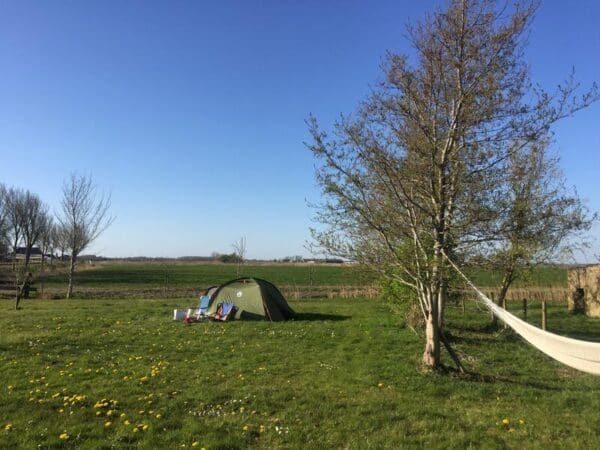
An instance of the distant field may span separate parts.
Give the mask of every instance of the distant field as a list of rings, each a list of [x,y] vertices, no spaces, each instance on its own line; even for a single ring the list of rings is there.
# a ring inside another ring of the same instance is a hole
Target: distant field
[[[516,281],[513,287],[555,288],[567,288],[567,269],[560,266],[541,266],[533,270],[533,272]],[[466,270],[467,274],[476,285],[489,287],[494,286],[500,286],[502,279],[502,274],[494,271],[470,268]]]
[[[173,286],[206,286],[223,283],[236,277],[237,266],[229,264],[163,264],[149,263],[141,264],[119,263],[102,263],[92,267],[82,264],[82,269],[76,275],[78,285],[93,287],[120,286],[162,286],[166,284]],[[253,276],[266,279],[277,285],[322,286],[359,286],[373,283],[374,278],[357,266],[327,265],[243,265],[241,271],[242,276]],[[515,287],[529,286],[534,287],[566,287],[566,269],[562,267],[546,266],[538,268],[529,276],[516,282]],[[478,269],[467,269],[466,272],[476,285],[488,287],[496,286],[501,283],[501,273]],[[47,276],[47,282],[51,284],[63,283],[67,280],[63,273]]]
[[[237,266],[230,264],[164,264],[149,263],[143,264],[103,263],[91,268],[82,265],[83,270],[76,274],[77,284],[86,287],[127,286],[187,286],[204,287],[221,283],[236,278]],[[294,285],[311,286],[332,285],[357,286],[372,282],[372,278],[368,277],[359,268],[336,265],[285,265],[243,265],[241,269],[241,276],[251,276],[266,279],[277,285]],[[66,279],[63,274],[47,277],[50,284],[64,283]]]
[[[453,307],[448,309],[447,321],[450,337],[468,369],[476,374],[470,378],[422,373],[418,370],[423,343],[384,302],[360,299],[318,299],[290,303],[300,315],[297,321],[282,323],[256,322],[206,323],[189,326],[171,321],[173,307],[181,306],[181,300],[118,300],[25,301],[23,311],[13,311],[11,301],[0,302],[0,448],[202,448],[211,449],[414,448],[600,448],[598,421],[600,378],[570,370],[545,356],[510,333],[488,331],[489,315],[474,304],[468,304],[466,314]],[[584,339],[600,339],[600,321],[569,315],[563,306],[549,305],[549,330]],[[540,324],[539,304],[531,304],[530,322]]]

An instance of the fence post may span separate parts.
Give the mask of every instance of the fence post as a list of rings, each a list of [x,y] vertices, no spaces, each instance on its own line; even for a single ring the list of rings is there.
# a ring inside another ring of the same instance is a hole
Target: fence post
[[[491,292],[490,294],[490,298],[493,303],[495,303],[494,292]],[[496,324],[496,320],[493,312],[491,311],[490,310],[492,320],[494,324]]]
[[[525,298],[524,297],[522,301],[523,303],[523,320],[526,321],[527,321],[527,310],[528,306],[527,303],[527,299]]]
[[[542,329],[545,330],[546,330],[547,324],[547,308],[546,301],[544,300],[542,300]]]

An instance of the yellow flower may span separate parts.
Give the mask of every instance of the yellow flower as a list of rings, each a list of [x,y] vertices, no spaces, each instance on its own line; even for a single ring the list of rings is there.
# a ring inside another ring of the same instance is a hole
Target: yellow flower
[[[132,432],[136,433],[140,431],[139,430],[136,426],[136,428],[133,428]]]
[[[248,425],[244,425],[246,426],[242,426],[244,427],[242,428],[244,432],[249,430],[249,426]]]
[[[518,421],[520,425],[524,425],[525,423],[524,419],[519,419],[519,421]]]
[[[128,420],[126,420],[125,419],[124,424],[128,426],[129,424],[130,426],[130,421]]]
[[[120,416],[122,418],[126,417],[126,413],[121,413]]]
[[[144,431],[148,430],[149,426],[150,425],[145,425],[147,424],[143,425],[142,430]]]
[[[106,412],[106,416],[110,417],[111,416],[113,415],[113,410],[109,410]]]
[[[59,439],[63,440],[67,441],[70,437],[68,433],[65,432],[59,435]]]
[[[160,419],[162,417],[161,414],[156,414],[155,418],[156,416],[156,419]]]
[[[377,388],[383,388],[384,386],[384,384],[380,382],[377,386],[379,387]]]
[[[108,428],[109,427],[113,424],[112,423],[111,421],[108,421],[104,423],[104,426]]]
[[[13,425],[10,423],[9,423],[5,425],[4,429],[7,431],[13,430],[12,429]]]
[[[510,420],[508,418],[504,418],[502,421],[502,424],[506,426],[508,426],[510,424]]]
[[[199,442],[195,441],[191,444],[193,448],[194,447],[197,447],[199,444]]]

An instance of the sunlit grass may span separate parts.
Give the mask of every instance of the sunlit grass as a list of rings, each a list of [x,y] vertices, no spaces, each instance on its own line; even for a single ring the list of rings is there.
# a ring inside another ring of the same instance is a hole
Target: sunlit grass
[[[477,375],[464,378],[449,374],[427,374],[418,370],[423,340],[404,327],[402,318],[391,314],[385,303],[355,299],[292,302],[292,306],[300,313],[299,320],[285,323],[254,322],[204,323],[188,326],[171,321],[173,307],[188,305],[192,300],[162,300],[28,301],[22,311],[13,311],[11,302],[0,303],[0,448],[70,447],[215,448],[397,448],[402,445],[432,448],[507,447],[593,448],[600,444],[597,434],[600,380],[560,366],[506,331],[488,331],[489,315],[470,302],[464,317],[459,307],[451,307],[447,315],[453,343],[469,369]],[[600,324],[590,319],[569,316],[563,305],[552,305],[549,311],[549,328],[563,333],[587,338],[600,337]],[[530,304],[530,321],[539,323],[539,308]],[[508,305],[518,313],[517,304]]]

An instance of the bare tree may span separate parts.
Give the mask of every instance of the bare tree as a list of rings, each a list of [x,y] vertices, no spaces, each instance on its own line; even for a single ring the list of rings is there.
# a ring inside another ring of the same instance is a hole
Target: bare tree
[[[70,253],[68,273],[68,283],[67,298],[71,298],[73,289],[73,279],[79,256],[83,250],[96,239],[111,225],[114,219],[109,213],[111,203],[110,196],[99,195],[91,176],[72,174],[70,178],[63,184],[61,206],[61,212],[58,221],[65,240],[66,248]]]
[[[16,252],[22,237],[24,216],[24,209],[23,211],[25,193],[24,191],[16,188],[11,188],[6,191],[6,199],[5,204],[7,209],[8,221],[8,230],[10,241],[12,248],[12,263],[13,271],[16,270]]]
[[[441,366],[440,349],[444,344],[457,365],[462,367],[444,334],[444,316],[450,272],[446,257],[494,239],[499,220],[497,202],[505,188],[505,174],[511,163],[511,155],[526,146],[547,138],[552,123],[598,100],[596,86],[577,99],[573,76],[553,94],[532,87],[527,66],[523,59],[524,37],[534,15],[536,2],[518,2],[512,11],[498,11],[494,2],[486,0],[452,0],[446,10],[436,12],[409,30],[410,40],[416,52],[415,63],[406,55],[389,54],[384,65],[385,78],[353,116],[341,118],[336,125],[333,138],[322,131],[313,117],[308,121],[313,140],[309,146],[320,163],[316,174],[325,199],[318,207],[316,220],[326,227],[313,232],[316,244],[328,254],[359,260],[387,278],[413,290],[425,322],[425,348],[422,361],[425,367],[436,369]]]
[[[232,244],[237,262],[237,271],[236,276],[238,279],[241,275],[241,267],[245,260],[247,247],[246,246],[246,237],[242,237],[237,241]]]
[[[37,244],[41,236],[48,228],[51,221],[47,206],[43,203],[39,196],[26,190],[21,198],[22,204],[21,208],[22,212],[22,218],[21,229],[25,253],[24,263],[26,268],[29,267],[31,252],[34,245]]]
[[[7,190],[4,184],[0,183],[0,257],[5,257],[8,252],[8,243],[9,221],[9,214],[7,204]]]
[[[48,220],[46,226],[41,233],[38,241],[42,256],[39,278],[41,295],[44,296],[45,261],[47,256],[50,255],[52,265],[53,255],[55,248],[57,228],[51,215],[48,215]]]
[[[57,251],[60,257],[60,261],[63,262],[65,258],[65,253],[68,246],[68,233],[63,226],[59,223],[55,223],[54,230],[52,236],[53,244],[53,248]]]

